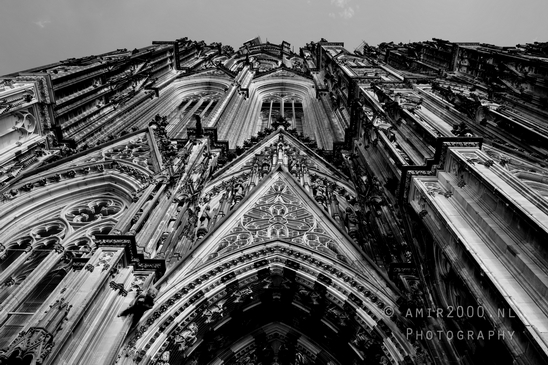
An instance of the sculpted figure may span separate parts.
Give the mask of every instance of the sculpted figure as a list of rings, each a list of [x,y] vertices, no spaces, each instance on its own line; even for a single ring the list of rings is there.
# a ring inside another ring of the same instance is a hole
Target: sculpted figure
[[[252,297],[253,291],[248,287],[241,290],[235,292],[231,295],[236,297],[234,301],[234,303],[240,303],[244,301],[245,299],[250,298],[248,299],[253,299],[253,295]]]
[[[210,323],[215,322],[213,318],[215,314],[219,314],[219,318],[224,316],[224,306],[225,300],[222,300],[217,303],[213,306],[205,310],[202,315],[206,317],[206,319],[205,323]]]
[[[118,315],[118,317],[127,316],[133,314],[131,329],[135,328],[142,316],[143,316],[144,312],[152,308],[154,304],[154,300],[156,296],[157,292],[154,288],[149,288],[146,292],[139,295],[131,306],[127,308]]]
[[[177,344],[179,344],[179,350],[184,351],[194,344],[197,340],[196,336],[198,331],[198,327],[195,323],[191,323],[188,327],[175,336],[174,341]]]

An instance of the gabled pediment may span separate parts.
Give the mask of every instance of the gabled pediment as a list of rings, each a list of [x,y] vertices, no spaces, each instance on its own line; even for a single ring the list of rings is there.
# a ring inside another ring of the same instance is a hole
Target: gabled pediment
[[[280,78],[293,78],[297,80],[301,79],[305,79],[309,81],[310,77],[302,72],[282,66],[281,67],[270,70],[263,73],[256,73],[254,80],[260,79],[263,80],[273,78],[273,79]]]
[[[153,162],[153,149],[151,142],[152,137],[148,130],[126,137],[111,141],[100,145],[90,150],[84,151],[82,155],[78,154],[68,161],[59,165],[60,167],[71,166],[80,166],[87,163],[93,162],[113,160],[121,161],[134,164],[148,170],[152,173],[154,171]]]
[[[313,249],[346,262],[346,258],[338,249],[336,234],[332,229],[327,229],[324,222],[325,218],[319,211],[315,212],[309,201],[299,194],[300,187],[288,176],[282,171],[276,171],[251,199],[245,205],[221,232],[216,232],[217,241],[204,258],[206,262],[249,245],[259,244],[279,240],[294,244],[307,246]]]
[[[401,361],[412,349],[406,345],[404,335],[391,319],[391,315],[405,321],[401,314],[393,312],[400,292],[355,245],[345,231],[344,224],[316,202],[282,164],[278,166],[266,176],[206,234],[180,263],[170,269],[156,285],[162,289],[154,313],[147,314],[142,331],[135,340],[136,348],[146,348],[147,356],[157,358],[161,356],[199,356],[207,340],[204,334],[210,331],[230,339],[236,346],[231,348],[231,353],[244,352],[247,345],[255,341],[251,336],[259,332],[281,336],[289,329],[292,334],[299,333],[301,348],[320,349],[333,342],[355,318],[359,318],[359,326],[353,327],[351,337],[343,339],[338,348],[349,345],[352,350],[348,355],[363,358],[367,351],[363,344],[370,334],[382,328],[375,340],[389,349],[393,361]],[[165,335],[162,339],[154,336],[155,328],[161,328]],[[318,331],[332,337],[317,337]],[[388,327],[392,337],[385,339]],[[393,343],[393,338],[400,344],[397,349]],[[225,353],[215,355],[225,358]]]
[[[291,173],[292,168],[291,161],[301,161],[305,160],[309,169],[324,175],[339,179],[346,180],[346,176],[293,135],[282,129],[279,129],[269,135],[252,147],[230,164],[217,172],[213,178],[212,183],[223,176],[231,175],[238,171],[251,170],[257,161],[264,161],[265,164],[270,160],[273,153],[277,149],[280,142],[287,153],[288,165],[281,161],[288,169]],[[262,165],[257,167],[262,168]]]
[[[344,222],[337,212],[331,210],[330,205],[320,205],[315,200],[283,166],[279,165],[256,186],[238,205],[234,205],[223,218],[216,217],[217,222],[202,239],[197,241],[194,248],[189,254],[190,258],[181,262],[181,266],[172,270],[175,276],[167,280],[176,281],[201,267],[212,265],[218,260],[239,252],[243,252],[248,248],[276,242],[299,247],[351,268],[357,272],[371,276],[380,277],[374,264],[368,259],[364,259],[364,254],[357,247],[347,232]],[[216,216],[213,211],[211,216]]]
[[[101,174],[105,169],[112,168],[123,174],[136,179],[137,183],[143,183],[159,171],[159,162],[161,158],[153,135],[150,129],[135,132],[95,147],[63,158],[59,160],[39,167],[28,173],[22,175],[6,188],[10,190],[15,190],[27,191],[66,179],[81,176],[90,176],[97,173]],[[67,147],[62,147],[61,156],[72,153]]]

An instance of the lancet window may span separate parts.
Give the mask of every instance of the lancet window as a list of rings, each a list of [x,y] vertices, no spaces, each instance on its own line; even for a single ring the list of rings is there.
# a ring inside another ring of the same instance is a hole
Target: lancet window
[[[0,299],[0,305],[7,301],[12,293],[22,284],[29,274],[33,272],[38,266],[47,256],[52,251],[50,247],[46,246],[47,242],[46,243],[37,247],[20,265],[17,265],[17,269],[10,275],[5,278],[1,284]],[[13,263],[15,259],[11,262],[14,267]],[[21,256],[20,252],[17,256]]]
[[[7,253],[1,257],[2,271],[0,275],[1,280],[0,285],[2,289],[0,292],[0,305],[5,303],[10,297],[10,296],[25,280],[44,260],[52,251],[61,247],[60,243],[66,233],[67,227],[60,221],[56,220],[36,226],[19,238],[9,243]],[[27,251],[28,254],[24,255]]]
[[[8,313],[8,318],[0,331],[0,348],[4,348],[14,336],[22,330],[26,323],[35,313],[57,287],[70,269],[71,263],[71,259],[64,259],[57,266],[46,275],[40,281],[28,295],[24,301],[13,311]]]
[[[295,128],[302,133],[302,126],[304,115],[302,99],[298,96],[294,94],[285,94],[280,93],[269,95],[263,98],[260,116],[261,114],[262,129],[271,127],[272,123],[282,118],[290,123],[290,128]]]
[[[5,310],[7,315],[0,323],[0,348],[4,348],[37,314],[41,307],[56,290],[60,290],[59,285],[72,268],[73,258],[90,257],[94,251],[93,236],[97,234],[107,234],[112,229],[116,219],[126,206],[125,202],[117,197],[107,194],[81,200],[66,206],[58,212],[56,217],[27,228],[17,233],[3,245],[0,245],[0,309]],[[14,297],[13,293],[18,293],[20,297]]]
[[[8,247],[1,247],[2,251],[0,254],[0,273],[7,269],[16,259],[24,253],[31,250],[32,239],[29,235],[25,237],[22,237],[8,244]]]
[[[178,108],[178,118],[180,122],[187,122],[194,115],[199,115],[203,121],[205,119],[209,116],[216,106],[221,97],[221,94],[216,92],[201,92],[186,97],[180,104]]]

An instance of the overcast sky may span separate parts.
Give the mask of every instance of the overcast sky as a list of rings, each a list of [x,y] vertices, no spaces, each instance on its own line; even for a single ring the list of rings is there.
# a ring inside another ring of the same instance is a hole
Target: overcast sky
[[[273,43],[289,42],[297,49],[306,43],[324,38],[330,41],[343,41],[348,50],[353,51],[363,40],[373,45],[388,41],[401,42],[428,40],[435,37],[455,41],[477,41],[501,45],[515,45],[519,43],[548,41],[548,0],[268,0],[3,0],[0,15],[0,75],[47,64],[73,57],[79,57],[107,52],[119,48],[133,49],[150,45],[153,40],[172,40],[183,37],[208,42],[220,42],[238,48],[243,42],[256,36]]]

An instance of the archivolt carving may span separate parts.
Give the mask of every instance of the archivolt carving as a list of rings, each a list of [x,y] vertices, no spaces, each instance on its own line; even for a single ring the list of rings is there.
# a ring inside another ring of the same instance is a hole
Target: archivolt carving
[[[176,331],[174,339],[173,338],[174,343],[179,345],[179,351],[185,351],[189,347],[193,345],[197,340],[198,326],[194,323],[190,323],[186,328],[182,328]]]
[[[294,295],[294,301],[299,303],[295,308],[308,307],[312,310],[328,310],[327,303],[333,304],[332,319],[334,327],[342,326],[336,312],[344,312],[350,319],[355,318],[360,326],[368,333],[372,332],[371,320],[377,322],[377,328],[388,329],[381,311],[390,301],[366,280],[360,280],[340,271],[337,266],[333,266],[319,256],[317,258],[277,244],[267,244],[260,247],[250,248],[245,255],[237,255],[231,260],[226,259],[224,263],[218,262],[207,271],[190,278],[185,286],[178,286],[162,297],[156,309],[149,314],[144,325],[139,327],[133,338],[129,340],[123,353],[128,354],[137,361],[141,361],[153,343],[158,340],[149,329],[160,326],[168,336],[151,360],[154,365],[165,352],[169,350],[171,360],[179,361],[185,358],[186,364],[191,363],[192,359],[187,351],[195,351],[194,345],[204,346],[204,341],[213,339],[204,337],[208,332],[208,328],[225,326],[234,309],[241,309],[248,306],[253,307],[253,302],[259,300],[266,294],[274,300],[279,300],[281,295],[286,299]],[[396,322],[397,317],[402,324],[397,326],[404,333],[406,328],[413,325],[403,317],[398,315],[390,317]],[[197,324],[199,331],[189,331],[190,336],[182,336],[176,344],[175,337],[189,328],[190,323]],[[354,344],[356,351],[362,351],[363,340],[356,340],[360,346]],[[328,273],[329,277],[342,279],[340,283],[333,282],[326,276],[321,273]],[[407,350],[401,348],[397,345],[397,350],[404,356]],[[190,307],[194,308],[191,312],[180,316]],[[185,353],[181,353],[178,349],[182,343]],[[293,321],[299,322],[302,317],[296,316]],[[370,318],[366,321],[362,317],[366,314]],[[290,272],[296,272],[296,278],[291,274],[285,275]],[[211,310],[211,322],[207,322],[210,317],[208,310]],[[268,266],[270,275],[263,269]],[[202,349],[207,349],[210,344],[206,344]],[[277,257],[279,253],[287,258]],[[356,312],[359,306],[363,311]],[[380,339],[376,333],[374,339]],[[241,266],[245,261],[250,263]],[[196,343],[192,335],[197,337]],[[300,323],[293,323],[298,327]],[[394,304],[389,304],[394,309]]]

